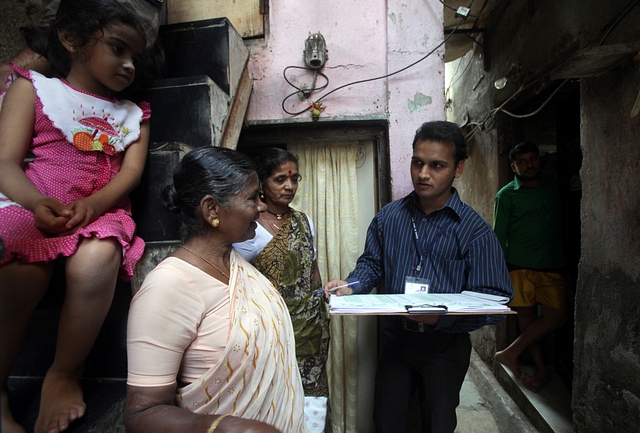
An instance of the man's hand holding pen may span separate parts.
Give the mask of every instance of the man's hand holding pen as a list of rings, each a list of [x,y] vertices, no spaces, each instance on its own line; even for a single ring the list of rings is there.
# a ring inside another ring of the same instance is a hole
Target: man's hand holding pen
[[[343,280],[335,279],[325,284],[323,292],[325,300],[328,302],[332,294],[339,296],[351,295],[353,292],[353,286],[359,284],[359,281],[349,282]],[[322,294],[317,292],[316,292],[316,294]]]

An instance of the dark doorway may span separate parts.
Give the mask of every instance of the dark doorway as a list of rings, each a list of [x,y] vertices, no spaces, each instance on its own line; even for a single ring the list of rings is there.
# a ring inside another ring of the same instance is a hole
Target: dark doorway
[[[580,206],[581,194],[580,169],[582,161],[580,142],[580,112],[579,81],[565,83],[556,94],[551,96],[560,83],[552,83],[547,90],[522,99],[520,105],[509,111],[522,117],[517,118],[501,115],[498,122],[503,137],[509,137],[510,146],[505,147],[506,151],[512,146],[522,141],[532,141],[539,146],[543,170],[556,176],[561,187],[563,238],[564,255],[568,264],[565,275],[569,283],[569,304],[566,324],[541,343],[545,362],[561,379],[567,390],[571,393],[573,370],[574,306],[578,264],[580,259]],[[510,335],[516,335],[516,320],[509,320]],[[526,116],[538,110],[537,114]],[[512,172],[509,181],[514,177]]]

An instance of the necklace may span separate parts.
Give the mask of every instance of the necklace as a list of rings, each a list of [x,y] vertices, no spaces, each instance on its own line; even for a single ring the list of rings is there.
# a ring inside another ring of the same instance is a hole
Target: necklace
[[[277,220],[281,221],[284,216],[291,212],[291,209],[289,208],[288,207],[287,211],[281,214],[278,214],[273,212],[268,209],[266,211],[271,214],[275,216]]]
[[[275,231],[279,231],[281,227],[278,226],[274,223],[270,221],[270,224],[277,230]]]
[[[213,263],[203,257],[197,253],[187,248],[182,245],[179,247],[194,255],[202,260],[214,268],[228,280],[230,280],[230,277],[218,267]]]

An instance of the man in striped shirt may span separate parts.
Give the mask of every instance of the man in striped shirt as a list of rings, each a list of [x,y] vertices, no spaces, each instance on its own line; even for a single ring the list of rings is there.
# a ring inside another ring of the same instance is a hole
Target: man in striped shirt
[[[368,293],[377,286],[378,293],[405,293],[406,277],[427,283],[431,293],[458,293],[467,290],[512,297],[513,290],[500,245],[489,224],[469,206],[461,201],[452,183],[462,175],[468,150],[464,136],[458,125],[443,121],[425,122],[417,131],[412,145],[411,174],[414,191],[405,197],[387,205],[375,216],[368,229],[365,250],[358,260],[355,268],[345,280],[333,280],[325,285],[325,297],[330,295],[329,288],[359,280],[357,285],[340,289],[334,294]],[[405,432],[410,397],[418,389],[422,419],[422,432],[453,433],[457,423],[455,410],[459,403],[459,392],[469,365],[471,348],[469,332],[484,326],[498,323],[505,316],[489,315],[448,316],[444,315],[425,315],[421,316],[380,316],[382,338],[376,377],[374,417],[377,432]]]

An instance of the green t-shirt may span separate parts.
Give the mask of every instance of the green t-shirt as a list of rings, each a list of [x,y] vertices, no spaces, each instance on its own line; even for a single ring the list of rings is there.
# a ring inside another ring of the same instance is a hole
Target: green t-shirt
[[[542,174],[538,187],[529,187],[523,184],[517,177],[498,192],[495,199],[494,230],[504,251],[505,259],[508,264],[524,268],[539,270],[551,270],[561,268],[566,265],[562,248],[562,242],[560,200],[558,184],[553,176]]]

